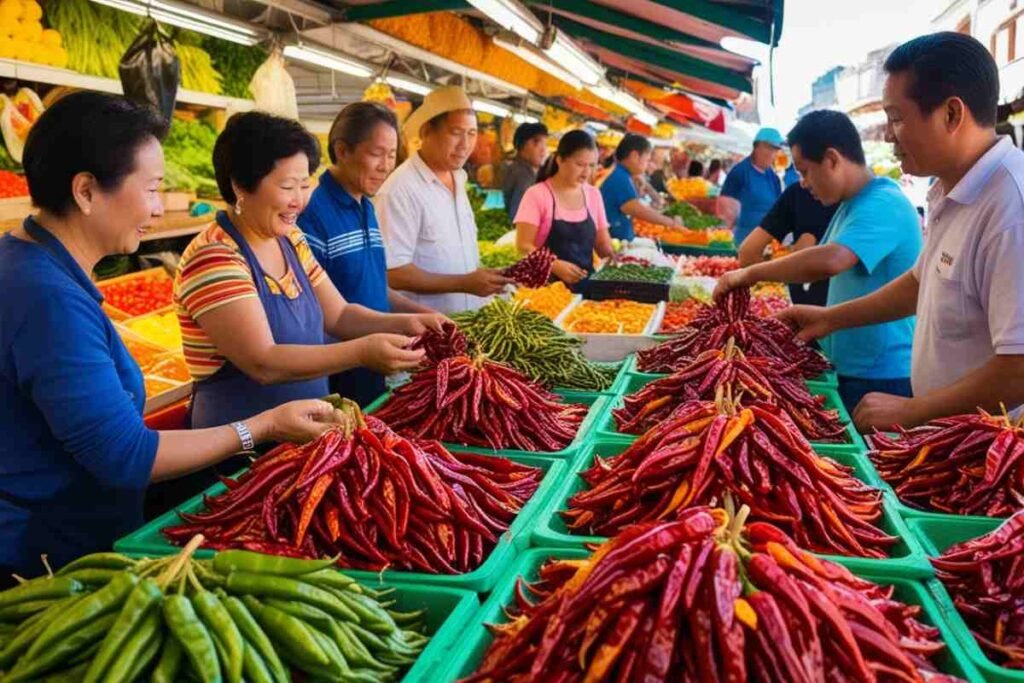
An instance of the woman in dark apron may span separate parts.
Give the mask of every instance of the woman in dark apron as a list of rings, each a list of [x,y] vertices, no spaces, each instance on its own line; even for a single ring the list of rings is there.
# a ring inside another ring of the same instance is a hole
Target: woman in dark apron
[[[528,253],[541,246],[549,248],[558,258],[552,269],[553,276],[562,281],[577,293],[585,293],[589,278],[594,272],[593,256],[595,252],[604,258],[612,255],[612,245],[600,192],[587,182],[597,164],[598,150],[593,138],[582,129],[567,132],[560,140],[556,153],[550,157],[538,176],[538,182],[525,193],[515,220],[517,231],[517,245],[521,252]]]

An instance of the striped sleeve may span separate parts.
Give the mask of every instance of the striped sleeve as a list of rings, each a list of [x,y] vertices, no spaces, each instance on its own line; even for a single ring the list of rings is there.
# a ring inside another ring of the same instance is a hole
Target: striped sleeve
[[[302,266],[306,273],[311,284],[315,289],[326,277],[326,273],[317,260],[304,235],[299,229],[295,229],[289,234],[289,238],[296,250],[296,253]]]
[[[186,253],[179,265],[177,288],[177,300],[193,320],[224,305],[241,300],[258,297],[258,293],[244,257],[230,245],[218,242],[210,242]]]

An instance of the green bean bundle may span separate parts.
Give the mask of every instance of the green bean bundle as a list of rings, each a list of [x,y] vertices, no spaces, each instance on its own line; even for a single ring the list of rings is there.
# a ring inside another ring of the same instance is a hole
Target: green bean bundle
[[[602,391],[611,386],[618,372],[618,366],[596,364],[588,360],[581,351],[582,340],[568,335],[544,315],[503,299],[495,299],[483,308],[454,315],[453,319],[477,350],[492,360],[505,363],[517,369],[531,379],[547,386],[588,391]]]

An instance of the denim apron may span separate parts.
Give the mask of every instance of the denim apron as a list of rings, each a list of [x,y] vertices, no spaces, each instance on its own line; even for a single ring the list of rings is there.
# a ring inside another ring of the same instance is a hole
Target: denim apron
[[[580,221],[569,221],[556,218],[556,197],[549,183],[545,184],[552,196],[552,225],[545,244],[560,260],[567,261],[587,271],[587,277],[570,288],[575,293],[585,294],[589,282],[589,277],[594,273],[593,256],[596,240],[596,224],[589,210],[584,191],[584,207],[586,211],[586,218]]]
[[[192,402],[192,428],[197,429],[223,425],[249,417],[292,400],[321,398],[329,394],[327,377],[268,385],[263,385],[250,378],[227,360],[214,375],[195,384]],[[320,345],[324,343],[324,325],[322,309],[306,273],[290,240],[284,237],[277,238],[288,265],[302,291],[296,299],[290,299],[282,294],[271,293],[258,260],[245,240],[223,211],[216,216],[219,224],[239,246],[250,270],[275,343],[297,345]]]

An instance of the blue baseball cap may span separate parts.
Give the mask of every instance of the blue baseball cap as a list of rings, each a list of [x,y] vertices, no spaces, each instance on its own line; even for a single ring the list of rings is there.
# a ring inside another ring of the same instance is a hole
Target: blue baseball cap
[[[754,139],[754,143],[763,142],[771,145],[775,147],[780,148],[785,145],[785,141],[781,134],[777,129],[769,127],[762,127],[757,133]]]

